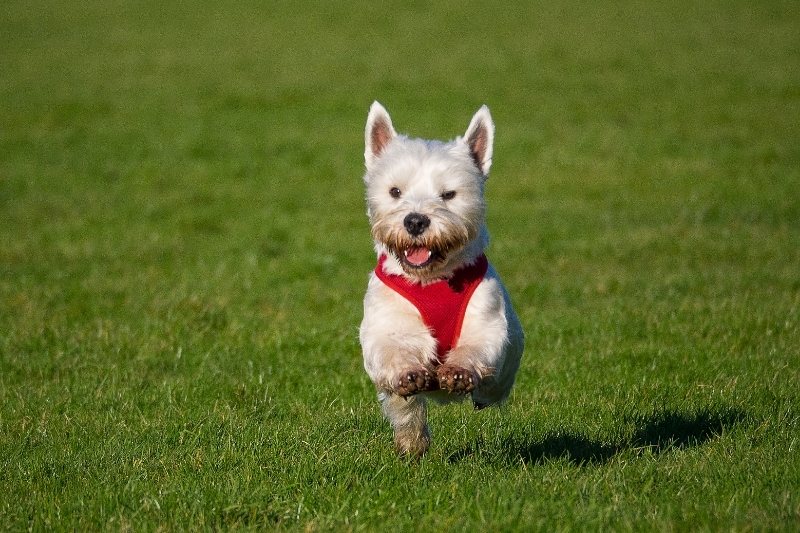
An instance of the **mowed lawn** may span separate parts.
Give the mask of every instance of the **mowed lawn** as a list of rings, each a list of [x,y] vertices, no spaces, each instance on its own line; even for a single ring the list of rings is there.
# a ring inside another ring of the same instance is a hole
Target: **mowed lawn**
[[[0,530],[151,530],[254,529],[391,531],[800,530],[800,11],[794,2],[730,1],[653,3],[522,2],[497,6],[484,2],[393,3],[308,2],[9,2],[0,8]],[[367,274],[375,265],[363,201],[363,129],[369,104],[377,98],[389,109],[399,132],[445,139],[462,134],[477,107],[488,103],[497,125],[494,165],[487,190],[492,241],[488,255],[506,281],[528,337],[515,392],[505,407],[474,413],[468,404],[431,409],[432,449],[420,462],[398,458],[362,364],[357,334]]]

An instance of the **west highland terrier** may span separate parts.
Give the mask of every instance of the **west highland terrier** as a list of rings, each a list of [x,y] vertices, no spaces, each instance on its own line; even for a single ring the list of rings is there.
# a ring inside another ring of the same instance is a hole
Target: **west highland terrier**
[[[369,278],[360,333],[365,369],[376,387],[383,411],[393,427],[396,449],[402,454],[422,456],[431,444],[427,422],[426,397],[441,402],[457,400],[470,393],[476,410],[505,401],[511,391],[523,351],[524,335],[506,290],[483,253],[488,241],[485,219],[484,187],[492,161],[494,126],[488,107],[483,106],[473,117],[463,137],[447,142],[413,139],[396,133],[386,110],[376,101],[371,107],[366,124],[365,149],[367,204],[379,264]]]

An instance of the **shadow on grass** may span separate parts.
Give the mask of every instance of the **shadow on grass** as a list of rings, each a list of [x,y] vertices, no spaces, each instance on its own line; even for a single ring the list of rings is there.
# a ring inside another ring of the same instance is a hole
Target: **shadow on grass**
[[[672,412],[661,412],[646,416],[637,417],[632,424],[635,429],[631,437],[618,443],[601,442],[570,431],[547,434],[543,438],[527,434],[512,434],[502,439],[501,448],[496,458],[509,463],[541,464],[552,460],[565,460],[576,465],[603,464],[616,455],[627,450],[637,450],[661,453],[668,450],[698,446],[717,438],[725,431],[741,423],[745,418],[745,413],[736,410],[726,409],[720,412],[702,411],[691,414]],[[458,462],[488,447],[483,443],[477,443],[451,455],[450,462]]]
[[[642,420],[633,436],[629,447],[648,447],[659,453],[670,448],[684,448],[700,445],[718,437],[725,431],[743,422],[746,418],[745,413],[737,410],[727,409],[721,412],[714,412],[704,411],[690,415],[672,412],[660,413]]]

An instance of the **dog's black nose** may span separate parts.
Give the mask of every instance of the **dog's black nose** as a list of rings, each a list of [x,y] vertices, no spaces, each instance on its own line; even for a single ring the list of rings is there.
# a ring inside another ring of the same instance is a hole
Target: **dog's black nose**
[[[415,236],[415,237],[421,235],[429,226],[431,221],[427,216],[417,213],[409,213],[404,220],[404,226],[410,235]]]

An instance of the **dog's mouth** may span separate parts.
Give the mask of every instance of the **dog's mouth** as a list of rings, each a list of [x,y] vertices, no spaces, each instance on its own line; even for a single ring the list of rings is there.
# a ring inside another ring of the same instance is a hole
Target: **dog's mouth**
[[[428,248],[420,246],[416,246],[405,249],[402,253],[402,259],[404,263],[413,268],[422,268],[426,267],[432,263],[437,259],[438,253]]]

